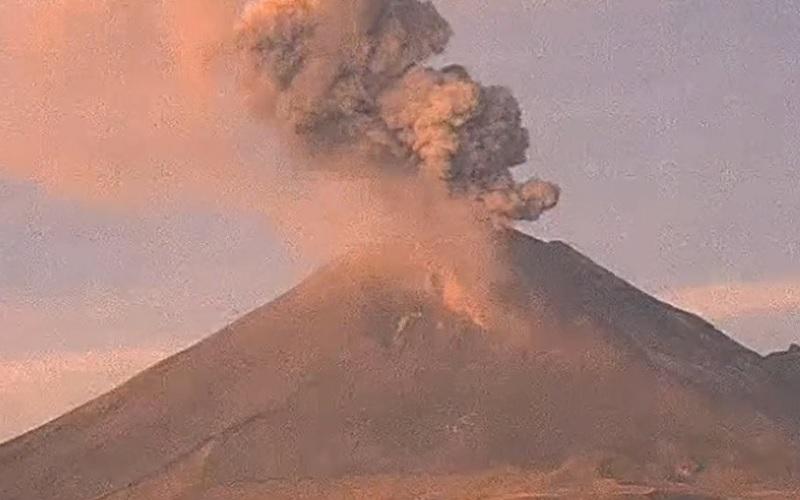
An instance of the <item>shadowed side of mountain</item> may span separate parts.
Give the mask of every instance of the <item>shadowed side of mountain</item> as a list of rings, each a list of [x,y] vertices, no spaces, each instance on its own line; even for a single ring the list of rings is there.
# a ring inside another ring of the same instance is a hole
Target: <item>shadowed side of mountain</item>
[[[796,394],[800,394],[800,345],[792,344],[787,351],[773,353],[767,356],[765,360],[767,367],[779,381],[787,385]]]
[[[528,288],[538,290],[550,309],[557,311],[563,321],[591,324],[614,332],[613,341],[618,348],[631,350],[661,372],[707,393],[732,400],[748,400],[786,423],[789,428],[796,429],[800,420],[800,399],[789,396],[775,384],[775,373],[763,357],[738,343],[698,316],[676,308],[641,291],[562,242],[546,243],[516,232],[510,240],[510,249],[520,277],[527,281]]]

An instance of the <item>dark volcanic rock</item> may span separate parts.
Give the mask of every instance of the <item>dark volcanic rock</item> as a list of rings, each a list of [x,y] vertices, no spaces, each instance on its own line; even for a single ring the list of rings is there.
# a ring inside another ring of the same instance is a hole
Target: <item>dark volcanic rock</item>
[[[772,353],[765,358],[765,364],[768,370],[775,375],[778,380],[788,385],[797,392],[794,394],[800,394],[800,345],[792,344],[787,351]]]
[[[419,286],[429,271],[410,264],[387,265],[370,253],[346,258],[325,268],[281,298],[257,310],[199,344],[146,371],[114,391],[38,429],[0,447],[0,499],[264,498],[232,495],[234,487],[306,480],[326,482],[356,477],[470,474],[499,467],[546,473],[578,459],[598,479],[679,484],[742,484],[793,481],[799,473],[795,398],[784,384],[775,384],[775,364],[742,347],[704,321],[649,297],[562,243],[546,243],[513,232],[506,243],[515,274],[497,286],[494,306],[503,312],[482,327],[444,305],[442,297]]]

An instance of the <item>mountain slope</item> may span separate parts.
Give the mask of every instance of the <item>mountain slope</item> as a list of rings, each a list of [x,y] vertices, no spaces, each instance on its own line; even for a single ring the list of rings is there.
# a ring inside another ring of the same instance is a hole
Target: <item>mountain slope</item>
[[[792,344],[787,351],[773,353],[767,356],[765,360],[767,369],[781,382],[789,386],[791,390],[800,391],[800,345]]]
[[[195,346],[146,371],[114,391],[0,448],[0,499],[248,498],[245,490],[271,484],[291,484],[300,479],[323,482],[366,477],[475,474],[500,467],[543,473],[576,464],[592,478],[659,484],[735,485],[792,482],[799,473],[797,401],[758,355],[735,343],[703,320],[666,305],[633,288],[562,243],[546,243],[512,232],[505,244],[515,273],[496,287],[493,306],[503,312],[483,326],[448,305],[437,289],[419,285],[430,280],[430,270],[406,262],[387,264],[378,251],[349,256],[321,270],[292,291]]]

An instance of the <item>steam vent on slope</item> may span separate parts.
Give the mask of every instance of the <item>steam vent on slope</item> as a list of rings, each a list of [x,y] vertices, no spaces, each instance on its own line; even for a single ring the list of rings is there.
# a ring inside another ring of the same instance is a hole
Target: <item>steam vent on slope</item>
[[[766,359],[733,341],[705,321],[644,294],[563,243],[542,241],[513,230],[513,221],[535,219],[558,202],[559,188],[540,179],[517,183],[508,169],[525,161],[528,138],[516,100],[505,88],[481,86],[460,66],[431,69],[421,64],[445,48],[451,30],[431,4],[415,0],[263,0],[249,3],[235,31],[243,57],[247,92],[254,110],[298,152],[297,162],[370,181],[411,224],[389,217],[394,226],[321,268],[292,290],[189,349],[145,371],[113,391],[0,447],[0,500],[255,500],[279,498],[497,498],[800,498],[800,386],[795,349]]]

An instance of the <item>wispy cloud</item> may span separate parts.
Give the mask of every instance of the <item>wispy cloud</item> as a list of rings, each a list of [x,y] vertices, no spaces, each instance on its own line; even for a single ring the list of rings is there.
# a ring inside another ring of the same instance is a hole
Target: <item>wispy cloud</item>
[[[189,292],[176,289],[121,290],[110,289],[88,289],[61,296],[24,295],[18,290],[1,290],[6,294],[0,301],[0,340],[4,348],[0,351],[0,358],[16,357],[17,353],[74,350],[95,347],[107,348],[121,342],[127,345],[149,344],[153,339],[196,339],[220,328],[235,318],[233,298],[211,297],[205,295],[189,296]]]
[[[758,315],[786,313],[800,310],[800,277],[772,281],[723,283],[679,289],[662,294],[663,299],[676,306],[690,311],[712,320],[725,320]]]
[[[140,348],[128,348],[97,350],[77,353],[65,352],[54,352],[25,357],[0,358],[0,414],[0,442],[40,425],[106,392],[140,371],[179,350],[182,346],[165,345]]]
[[[239,109],[238,93],[224,65],[215,55],[221,54],[235,18],[237,0],[160,0],[152,2],[128,2],[120,0],[63,0],[47,1],[10,0],[0,3],[0,137],[0,177],[31,181],[58,195],[116,206],[134,205],[139,212],[155,203],[161,205],[182,196],[208,203],[219,198],[225,190],[246,190],[248,180],[232,179],[230,172],[241,170],[240,145],[248,133],[264,135],[262,128],[247,127],[250,121]],[[262,140],[262,152],[273,150]],[[236,197],[231,195],[226,204],[233,205]]]

